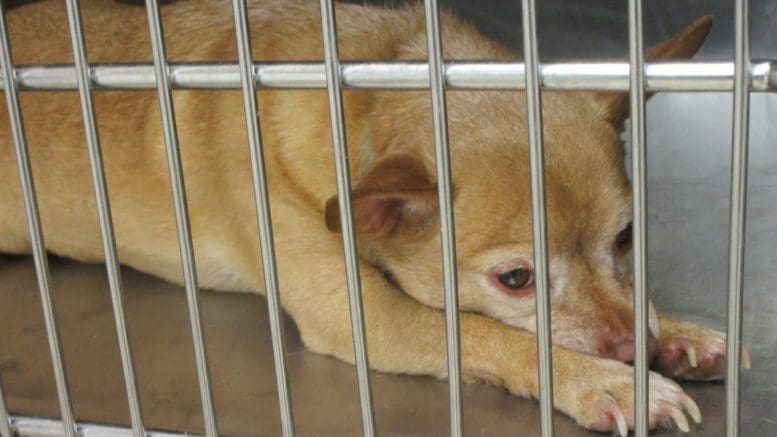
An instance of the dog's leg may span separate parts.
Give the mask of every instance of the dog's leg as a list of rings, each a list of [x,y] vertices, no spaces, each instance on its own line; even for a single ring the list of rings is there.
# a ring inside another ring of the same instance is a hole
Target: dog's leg
[[[661,373],[670,377],[689,380],[713,380],[722,379],[725,375],[726,342],[724,333],[688,322],[675,319],[665,315],[660,315],[661,328],[658,349],[656,353],[655,366]],[[750,359],[747,350],[743,349],[743,364],[745,368],[750,368]]]
[[[421,374],[445,377],[447,373],[446,358],[445,313],[421,304],[394,288],[370,265],[362,263],[363,299],[367,329],[369,361],[372,368],[394,373]],[[555,405],[585,427],[601,431],[618,430],[622,435],[633,422],[633,368],[626,364],[553,347]],[[516,395],[537,397],[538,385],[535,336],[528,332],[512,328],[491,318],[471,313],[461,313],[461,341],[463,374],[469,379],[480,379],[506,388]],[[294,290],[286,301],[308,347],[318,352],[333,355],[353,363],[353,351],[345,285],[341,275],[330,274],[331,282],[325,284],[306,281],[309,291]],[[698,419],[699,413],[695,403],[672,381],[653,372],[650,383],[651,425],[673,418],[682,429],[688,427],[683,411]],[[334,272],[339,270],[336,265],[322,265],[323,271]],[[310,257],[323,261],[327,257]],[[296,275],[295,282],[305,275]]]

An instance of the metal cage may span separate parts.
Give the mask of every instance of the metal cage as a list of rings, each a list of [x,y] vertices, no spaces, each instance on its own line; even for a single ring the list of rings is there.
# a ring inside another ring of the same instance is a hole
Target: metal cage
[[[40,65],[20,67],[13,65],[4,13],[0,22],[2,81],[10,118],[61,411],[61,422],[9,415],[0,389],[0,436],[42,433],[74,435],[170,435],[145,430],[124,314],[121,278],[92,99],[93,90],[156,89],[162,118],[189,309],[206,435],[215,436],[218,432],[198,303],[198,287],[171,93],[173,89],[242,89],[256,200],[283,435],[295,435],[284,352],[280,305],[256,96],[257,88],[320,88],[328,91],[340,210],[345,222],[342,232],[364,435],[373,436],[375,431],[353,223],[343,115],[342,88],[431,90],[439,190],[448,358],[451,435],[461,435],[462,418],[456,259],[447,127],[445,89],[494,89],[525,90],[527,98],[537,295],[537,328],[542,436],[553,436],[553,412],[543,154],[541,90],[630,90],[634,227],[634,302],[635,338],[636,436],[648,435],[647,359],[645,93],[649,91],[730,91],[734,94],[732,147],[728,306],[727,359],[727,435],[737,436],[739,426],[743,264],[748,138],[749,92],[777,92],[777,63],[751,61],[748,53],[748,0],[736,0],[734,62],[692,62],[644,63],[641,0],[629,0],[629,63],[538,63],[535,0],[523,0],[524,63],[502,62],[447,62],[443,61],[437,0],[425,0],[429,62],[387,62],[343,63],[339,62],[333,1],[320,0],[325,58],[322,62],[296,63],[256,63],[252,60],[245,0],[232,0],[240,63],[170,64],[167,60],[158,0],[146,1],[154,64],[97,65],[88,63],[78,0],[66,0],[75,64],[71,65]],[[51,283],[17,92],[28,90],[79,90],[124,374],[132,429],[76,423],[74,419],[54,308],[51,299]]]

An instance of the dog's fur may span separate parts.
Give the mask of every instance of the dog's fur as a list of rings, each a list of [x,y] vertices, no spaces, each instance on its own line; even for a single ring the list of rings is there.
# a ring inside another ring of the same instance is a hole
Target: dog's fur
[[[555,405],[584,426],[596,430],[624,429],[633,423],[633,368],[623,362],[632,359],[632,291],[628,271],[628,247],[616,248],[616,237],[630,220],[630,189],[619,130],[626,115],[626,93],[547,92],[543,93],[555,394]],[[370,365],[385,372],[446,376],[446,354],[430,100],[427,92],[387,92],[345,91],[345,106]],[[465,377],[502,386],[521,397],[538,394],[533,287],[507,294],[494,279],[494,271],[532,265],[531,210],[524,94],[518,92],[450,91],[448,96],[460,290],[462,366]],[[283,307],[294,319],[308,348],[352,362],[353,352],[342,253],[326,91],[260,91],[259,98]],[[242,101],[237,91],[191,91],[175,93],[178,126],[200,285],[211,289],[264,293]],[[121,263],[181,283],[180,261],[156,93],[148,92],[98,92],[94,94]],[[77,93],[23,93],[21,98],[47,248],[55,254],[97,263],[103,256]],[[423,12],[419,6],[394,10],[341,4],[337,11],[341,57],[345,60],[427,59]],[[322,50],[319,11],[314,1],[255,1],[249,3],[256,60],[321,60]],[[163,8],[169,54],[173,61],[236,59],[231,8],[212,1],[185,1]],[[651,307],[650,322],[656,366],[664,375],[693,379],[721,378],[726,347],[720,333],[655,314]],[[83,1],[90,62],[150,61],[150,49],[144,10],[106,0]],[[16,64],[73,62],[63,3],[51,0],[14,10],[7,17]],[[28,254],[30,245],[6,113],[0,119],[0,251]],[[450,14],[442,15],[446,59],[516,59],[515,55]],[[698,409],[677,384],[656,373],[650,373],[650,424],[671,418],[682,428],[688,428],[683,411],[698,419]],[[707,16],[647,52],[651,59],[688,59],[700,47],[711,26]]]

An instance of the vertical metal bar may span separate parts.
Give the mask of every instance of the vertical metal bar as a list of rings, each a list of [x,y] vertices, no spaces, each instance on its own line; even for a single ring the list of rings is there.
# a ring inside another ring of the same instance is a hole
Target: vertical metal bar
[[[256,86],[252,55],[249,24],[246,12],[246,0],[233,0],[233,7],[245,113],[245,117],[251,160],[255,200],[263,263],[263,270],[270,322],[278,399],[281,417],[281,425],[283,436],[290,437],[294,435],[294,424],[285,357],[284,335],[272,227],[272,222],[265,168],[256,94]]]
[[[748,0],[735,0],[735,65],[732,138],[731,189],[728,302],[726,402],[727,437],[736,437],[739,431],[741,390],[740,386],[741,360],[743,282],[746,216],[747,172],[749,124],[749,92],[750,84],[749,73],[750,69]]]
[[[646,437],[648,433],[649,402],[648,395],[648,331],[647,260],[647,214],[645,126],[645,92],[642,8],[642,0],[629,0],[630,101],[632,157],[632,198],[634,242],[633,304],[634,310],[635,355],[634,370],[635,396],[634,404],[635,424],[635,436]]]
[[[529,133],[533,226],[535,277],[536,291],[537,341],[539,372],[539,395],[541,418],[541,435],[547,437],[554,435],[553,410],[553,391],[550,302],[548,279],[547,226],[546,217],[543,130],[539,61],[536,22],[536,6],[534,0],[522,0],[522,7],[524,56],[526,83],[527,113]]]
[[[11,54],[4,9],[0,2],[0,36],[2,40],[0,58],[2,65],[3,82],[21,183],[30,235],[30,240],[33,254],[50,351],[65,435],[69,437],[75,436],[77,432],[73,415],[61,342],[51,290],[51,282],[37,200],[28,152],[21,111],[17,95],[17,82]]]
[[[169,71],[162,27],[162,21],[157,0],[146,0],[147,11],[160,109],[163,125],[165,145],[167,150],[169,172],[175,212],[183,274],[187,297],[201,399],[206,433],[209,437],[218,435],[218,430],[212,394],[212,390],[207,361],[207,355],[200,315],[198,286],[194,252],[190,226],[182,166],[173,105]]]
[[[334,6],[332,0],[321,0],[322,34],[325,58],[325,66],[336,174],[338,190],[338,199],[342,226],[342,234],[353,339],[364,435],[372,437],[375,433],[374,413],[369,375],[368,358],[361,292],[361,286],[357,248],[355,237],[352,205],[349,163],[343,110],[341,77]]]
[[[108,276],[124,376],[133,434],[137,437],[145,435],[137,384],[124,311],[124,297],[109,199],[108,195],[100,144],[92,98],[88,63],[78,0],[66,0],[71,40],[73,46],[74,60],[88,148],[102,238],[107,272]]]
[[[425,0],[425,9],[430,85],[435,144],[440,216],[440,230],[444,288],[449,390],[449,415],[451,436],[462,436],[461,364],[460,353],[460,337],[457,271],[456,258],[455,225],[451,185],[452,181],[447,120],[447,110],[444,77],[443,53],[438,2],[434,0]]]
[[[10,417],[5,400],[5,396],[2,383],[2,378],[0,378],[0,437],[11,437],[13,434],[13,429]]]

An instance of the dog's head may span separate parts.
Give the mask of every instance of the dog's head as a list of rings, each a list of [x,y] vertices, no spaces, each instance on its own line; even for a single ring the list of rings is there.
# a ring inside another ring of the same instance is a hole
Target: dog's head
[[[627,114],[629,98],[627,93],[544,92],[543,99],[547,213],[553,343],[578,351],[628,361],[633,357],[631,261],[631,187],[625,171],[624,150],[618,133]],[[454,196],[460,309],[483,313],[516,327],[535,331],[534,271],[529,160],[524,94],[513,92],[447,92]],[[371,124],[373,131],[372,159],[353,189],[354,211],[362,252],[388,271],[404,291],[425,304],[439,308],[444,307],[440,253],[438,199],[428,93],[394,93],[383,94]],[[700,47],[711,27],[711,17],[704,17],[676,36],[647,50],[647,58],[653,60],[690,58]],[[336,196],[326,206],[327,227],[337,232],[340,225]],[[648,322],[653,336],[659,337],[659,321],[651,304]],[[479,52],[490,43],[481,41],[474,45]]]

